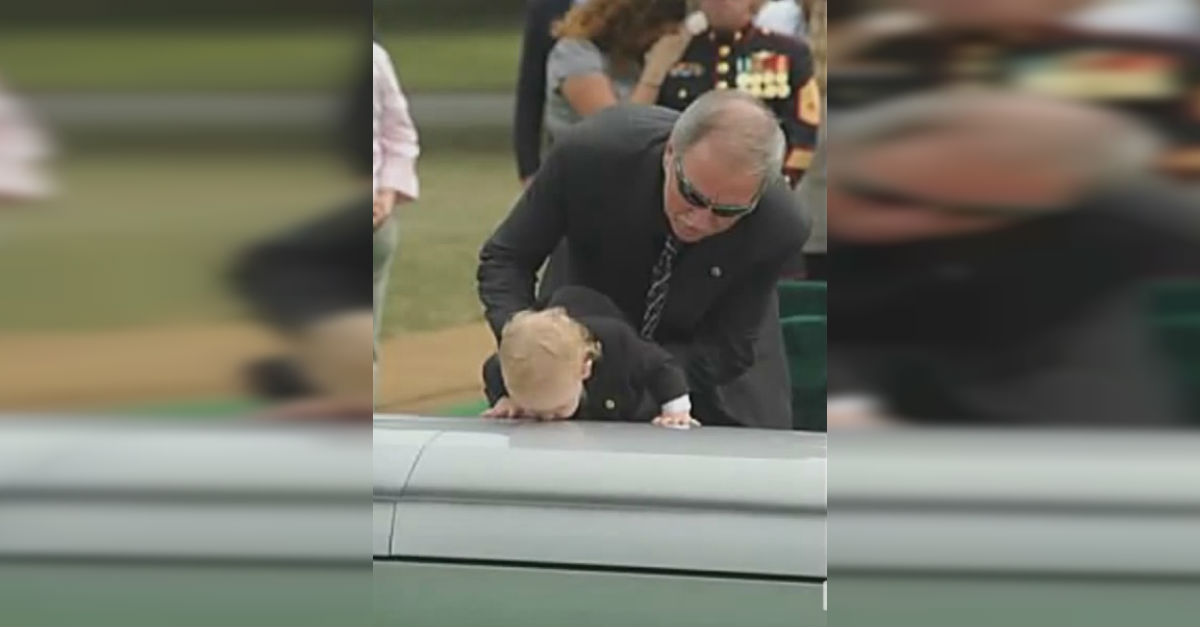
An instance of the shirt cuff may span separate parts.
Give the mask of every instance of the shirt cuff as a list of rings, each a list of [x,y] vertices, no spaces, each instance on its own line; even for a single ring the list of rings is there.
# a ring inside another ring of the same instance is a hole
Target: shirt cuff
[[[416,200],[419,196],[419,184],[413,161],[405,160],[399,160],[386,164],[379,172],[378,189],[392,189],[411,200]]]
[[[686,394],[664,403],[661,407],[662,414],[667,414],[690,413],[692,406],[690,400],[690,396]]]

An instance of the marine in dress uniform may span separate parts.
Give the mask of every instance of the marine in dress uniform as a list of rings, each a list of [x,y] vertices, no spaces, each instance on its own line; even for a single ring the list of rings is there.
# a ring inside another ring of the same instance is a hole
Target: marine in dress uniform
[[[749,24],[740,30],[721,33],[710,28],[694,37],[681,58],[669,72],[660,89],[659,104],[681,111],[703,94],[714,89],[739,89],[760,99],[774,111],[786,135],[788,146],[784,172],[792,186],[796,185],[812,162],[823,108],[823,99],[814,72],[812,53],[804,42],[788,35],[775,33]]]
[[[1185,180],[1200,181],[1200,41],[1094,31],[1057,25],[1034,29],[1010,30],[955,29],[933,26],[884,38],[830,67],[829,106],[833,109],[853,109],[912,93],[957,85],[986,85],[1080,101],[1129,113],[1156,128],[1171,144],[1161,163],[1163,172]]]

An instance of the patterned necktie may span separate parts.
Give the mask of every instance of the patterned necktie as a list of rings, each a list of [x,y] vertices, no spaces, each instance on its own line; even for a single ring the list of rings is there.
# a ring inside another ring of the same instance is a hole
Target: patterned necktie
[[[665,240],[663,248],[657,261],[652,270],[651,283],[647,293],[645,311],[641,328],[640,335],[645,339],[650,340],[659,324],[665,304],[669,286],[673,262],[680,245],[679,240],[672,234],[668,234]]]

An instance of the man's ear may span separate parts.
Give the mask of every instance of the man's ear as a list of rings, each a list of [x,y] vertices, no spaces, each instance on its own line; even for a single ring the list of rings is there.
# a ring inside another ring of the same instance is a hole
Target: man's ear
[[[584,361],[581,371],[581,379],[585,381],[589,379],[592,375],[593,357],[587,357]]]

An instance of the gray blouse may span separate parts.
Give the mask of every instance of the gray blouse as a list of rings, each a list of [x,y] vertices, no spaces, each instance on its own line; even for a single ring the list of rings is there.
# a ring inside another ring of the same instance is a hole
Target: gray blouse
[[[566,79],[572,76],[601,73],[606,74],[612,82],[616,98],[620,101],[627,101],[636,85],[641,68],[632,68],[628,71],[618,74],[612,68],[608,58],[595,44],[588,40],[565,38],[558,41],[550,52],[547,63],[546,99],[544,126],[551,140],[565,129],[582,119],[574,110],[560,90]]]

